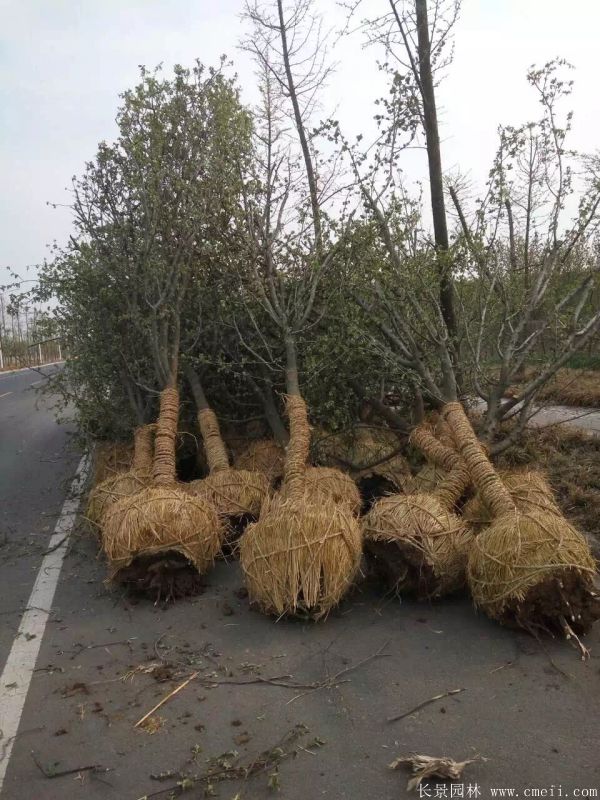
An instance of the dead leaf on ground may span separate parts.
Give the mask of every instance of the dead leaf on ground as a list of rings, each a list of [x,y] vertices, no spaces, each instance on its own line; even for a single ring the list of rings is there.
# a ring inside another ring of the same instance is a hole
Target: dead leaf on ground
[[[409,791],[417,788],[425,778],[434,777],[445,779],[456,780],[460,779],[466,766],[481,759],[478,757],[459,762],[447,757],[434,757],[412,753],[406,756],[400,756],[389,764],[389,768],[396,769],[401,766],[407,766],[411,768],[413,776],[408,782],[407,787]]]
[[[166,719],[158,715],[154,715],[146,718],[138,727],[151,735],[153,735],[159,731],[164,725],[166,721]]]

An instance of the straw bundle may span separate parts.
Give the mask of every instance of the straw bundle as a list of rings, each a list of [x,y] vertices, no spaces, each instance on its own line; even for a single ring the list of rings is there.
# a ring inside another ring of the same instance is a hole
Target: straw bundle
[[[293,494],[286,498],[275,498],[258,522],[250,525],[240,543],[240,559],[250,597],[266,613],[280,616],[286,614],[308,614],[315,618],[326,615],[340,600],[352,583],[359,567],[361,550],[361,537],[359,524],[345,505],[314,505]]]
[[[121,498],[133,495],[151,483],[152,471],[153,438],[156,425],[147,425],[136,429],[134,436],[135,440],[133,462],[129,471],[114,474],[95,486],[90,493],[86,515],[89,520],[99,526],[111,505]]]
[[[95,485],[116,474],[127,471],[131,468],[132,461],[134,453],[134,445],[129,442],[110,442],[102,441],[95,444],[94,451],[94,460],[93,483]]]
[[[136,561],[142,562],[148,579],[139,581],[147,589],[156,588],[159,594],[166,589],[175,595],[168,573],[168,568],[173,562],[172,554],[181,554],[200,574],[207,570],[220,550],[224,529],[216,509],[204,499],[193,497],[176,483],[175,460],[175,443],[177,428],[179,398],[176,388],[167,388],[161,393],[159,418],[156,430],[153,470],[153,484],[132,497],[121,499],[110,508],[106,516],[102,544],[109,560],[110,578],[127,580],[130,573],[126,569]],[[164,560],[151,574],[147,569],[149,556]]]
[[[311,502],[327,504],[345,505],[353,514],[359,514],[361,507],[361,496],[357,486],[350,476],[337,469],[326,467],[307,467],[304,473],[302,491]],[[290,492],[289,484],[284,484],[281,489],[282,496],[287,496]]]
[[[465,572],[468,552],[473,540],[473,533],[452,509],[469,483],[468,471],[457,454],[442,445],[427,431],[420,431],[419,445],[430,459],[439,458],[447,469],[447,475],[432,494],[419,493],[386,497],[376,502],[364,519],[363,527],[367,549],[374,558],[376,567],[386,582],[397,591],[413,594],[420,599],[432,599],[460,589],[465,584]],[[413,433],[413,441],[418,437]]]
[[[273,439],[254,440],[234,460],[234,469],[260,473],[265,474],[271,485],[283,477],[283,473],[285,453],[284,448]]]
[[[539,510],[559,514],[561,513],[554,499],[553,490],[542,472],[535,470],[514,469],[510,470],[501,470],[497,473],[508,490],[517,508],[523,512]],[[478,493],[466,503],[463,510],[463,517],[472,525],[478,528],[489,524],[492,518],[491,513]]]
[[[465,572],[468,550],[473,540],[473,534],[457,515],[450,511],[433,495],[415,494],[411,495],[394,495],[382,498],[376,502],[364,519],[363,528],[368,552],[374,557],[377,570],[389,586],[400,592],[412,594],[421,599],[432,599],[460,589],[465,584]]]
[[[451,428],[457,445],[483,501],[490,510],[493,522],[476,538],[468,563],[468,578],[475,603],[491,617],[505,624],[516,625],[532,632],[538,630],[561,631],[571,638],[586,632],[600,615],[600,604],[593,590],[595,563],[585,539],[559,514],[538,507],[525,511],[518,510],[510,494],[488,460],[460,404],[451,402],[444,408],[444,416]]]
[[[204,499],[213,504],[221,515],[231,518],[258,517],[264,498],[269,494],[270,486],[268,478],[262,472],[231,468],[226,448],[220,433],[217,417],[210,408],[201,408],[198,413],[198,419],[210,472],[209,476],[201,480],[191,482],[187,488],[194,496]]]
[[[251,599],[267,613],[279,615],[288,614],[307,614],[315,618],[325,616],[340,600],[353,581],[359,568],[361,553],[361,531],[347,504],[339,504],[306,486],[306,466],[310,445],[310,431],[305,404],[300,396],[290,395],[287,399],[287,411],[290,422],[290,442],[286,456],[283,489],[264,509],[258,522],[249,526],[240,544],[240,560]]]
[[[438,485],[446,476],[446,471],[435,464],[425,464],[412,479],[412,484],[415,491],[427,493],[435,490]]]

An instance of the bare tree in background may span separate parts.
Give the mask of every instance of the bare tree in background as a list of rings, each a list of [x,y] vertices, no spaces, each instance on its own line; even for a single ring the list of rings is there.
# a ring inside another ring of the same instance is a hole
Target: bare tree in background
[[[510,418],[516,425],[493,446],[499,452],[516,440],[536,409],[536,395],[564,363],[596,335],[600,327],[600,311],[590,302],[598,274],[597,239],[599,192],[595,159],[578,159],[565,145],[571,119],[559,120],[559,102],[570,90],[570,84],[560,79],[557,69],[565,64],[552,62],[539,70],[531,69],[528,78],[543,108],[542,120],[517,128],[504,128],[501,133],[501,147],[493,167],[486,197],[476,210],[474,223],[468,221],[459,198],[460,188],[452,185],[449,191],[457,216],[457,227],[446,251],[452,264],[459,339],[464,340],[463,361],[467,373],[464,385],[456,363],[456,353],[441,293],[437,299],[430,289],[434,282],[424,239],[414,251],[403,211],[407,195],[395,170],[400,160],[389,161],[390,142],[401,153],[400,136],[408,147],[414,135],[414,102],[417,60],[409,58],[410,82],[395,76],[385,119],[387,158],[379,156],[368,169],[365,152],[339,137],[349,157],[367,209],[378,228],[391,268],[378,275],[355,296],[365,313],[365,319],[386,352],[408,371],[433,405],[475,392],[487,403],[484,432],[490,441],[496,439],[501,423]],[[382,41],[387,53],[395,53],[391,31],[396,23],[405,52],[411,54],[411,42],[402,17],[395,18],[396,5],[391,2],[392,13],[366,24],[371,41]],[[543,367],[512,397],[505,396],[546,334],[552,330],[555,343]],[[568,222],[567,205],[573,193],[573,162],[585,167],[579,210],[573,223]],[[451,14],[443,29],[442,38],[447,35],[457,17]],[[433,25],[439,24],[441,3],[434,3]],[[415,29],[418,35],[420,1],[415,0]]]
[[[323,277],[334,251],[331,241],[331,225],[323,209],[335,192],[335,157],[324,160],[315,147],[315,132],[309,129],[318,101],[319,91],[332,69],[327,63],[327,46],[320,19],[313,14],[311,0],[295,0],[291,3],[275,0],[267,3],[247,3],[245,17],[252,23],[252,32],[241,45],[252,54],[258,67],[262,103],[256,114],[255,174],[245,182],[245,222],[248,239],[249,272],[246,278],[246,312],[251,324],[239,329],[242,346],[256,359],[264,377],[263,386],[269,389],[266,397],[272,399],[268,376],[276,374],[284,364],[286,391],[291,394],[300,394],[298,342],[309,333],[324,304],[319,294]],[[260,316],[252,312],[252,304],[258,301]]]
[[[600,332],[600,312],[592,293],[600,284],[600,255],[598,232],[600,225],[600,186],[598,157],[582,157],[567,148],[572,114],[562,114],[561,103],[571,92],[572,82],[562,77],[569,65],[559,60],[550,62],[539,69],[531,68],[527,76],[542,108],[541,118],[518,127],[501,127],[499,144],[485,198],[476,205],[472,221],[468,221],[457,186],[449,189],[459,219],[464,257],[465,276],[476,276],[476,292],[468,292],[476,312],[466,326],[474,389],[487,405],[485,431],[490,438],[504,419],[511,418],[517,423],[502,448],[516,440],[534,412],[537,393],[575,353],[587,345]],[[532,362],[539,365],[531,375],[525,368]],[[520,386],[508,397],[509,388],[518,382]]]
[[[395,87],[395,111],[390,120],[392,124],[390,139],[395,142],[401,133],[410,132],[409,143],[413,144],[416,131],[420,128],[424,134],[428,163],[429,188],[439,287],[439,303],[449,339],[455,371],[460,375],[460,335],[453,279],[453,263],[448,231],[440,139],[435,92],[436,78],[451,62],[451,34],[460,12],[461,0],[429,0],[418,0],[407,2],[387,0],[388,10],[363,22],[361,26],[370,43],[383,45],[387,60],[385,66]],[[346,6],[352,16],[363,6],[360,1]]]

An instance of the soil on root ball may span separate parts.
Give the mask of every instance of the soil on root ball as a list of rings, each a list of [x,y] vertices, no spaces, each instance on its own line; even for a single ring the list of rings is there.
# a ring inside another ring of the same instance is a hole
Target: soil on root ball
[[[170,551],[151,555],[138,557],[128,566],[121,569],[114,580],[126,588],[131,593],[152,599],[155,604],[174,602],[180,598],[198,595],[204,591],[205,585],[201,576],[196,569],[182,554],[175,551]]]
[[[563,637],[566,633],[565,622],[576,635],[587,634],[600,616],[600,597],[591,591],[589,583],[582,579],[581,575],[573,570],[565,570],[559,575],[551,576],[529,589],[523,601],[510,603],[499,615],[499,621],[509,627],[523,629],[535,635],[540,632]]]
[[[360,514],[363,515],[367,513],[375,502],[378,499],[385,496],[398,493],[398,488],[393,482],[382,476],[374,475],[365,478],[359,479],[357,484],[362,500]]]
[[[225,560],[236,559],[239,557],[238,548],[240,538],[244,533],[248,525],[256,521],[256,516],[249,514],[246,514],[235,517],[229,517],[227,521],[226,537],[221,549],[221,555]]]
[[[403,546],[401,542],[391,542],[368,540],[365,543],[365,552],[369,566],[369,572],[372,577],[374,573],[386,589],[394,592],[399,595],[405,594],[420,600],[434,599],[436,592],[437,581],[432,567],[418,555],[414,548],[409,545]]]

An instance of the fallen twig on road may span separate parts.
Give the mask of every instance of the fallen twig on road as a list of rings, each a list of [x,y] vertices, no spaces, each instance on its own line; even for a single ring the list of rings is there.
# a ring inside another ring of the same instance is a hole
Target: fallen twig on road
[[[136,800],[148,800],[164,795],[175,798],[197,785],[204,784],[206,796],[213,796],[216,784],[227,781],[245,781],[262,774],[269,773],[269,785],[276,786],[279,780],[278,767],[285,760],[296,755],[299,750],[308,751],[297,742],[310,731],[304,724],[297,724],[290,730],[273,746],[261,752],[247,763],[239,763],[238,753],[230,752],[208,759],[208,765],[205,771],[199,774],[186,774],[171,771],[151,776],[154,780],[163,781],[177,777],[177,782],[157,791],[144,795]],[[325,743],[318,739],[320,747]]]
[[[464,688],[450,690],[432,697],[424,701],[407,711],[397,715],[387,718],[387,722],[389,723],[398,721],[418,711],[432,703],[443,698],[463,692]]]
[[[144,721],[148,718],[171,698],[178,693],[193,680],[198,676],[199,672],[196,671],[163,698],[134,725],[135,729],[144,723]]]
[[[60,770],[55,770],[54,768],[46,769],[38,760],[32,751],[31,756],[33,761],[41,772],[46,778],[51,779],[89,771],[98,772],[106,772],[108,769],[96,764],[92,765],[88,765],[72,768]]]

